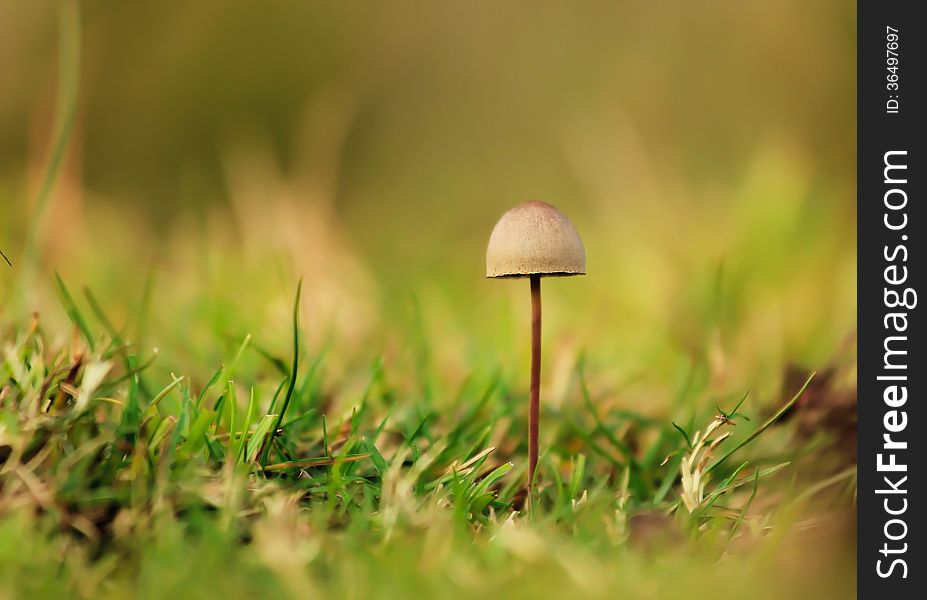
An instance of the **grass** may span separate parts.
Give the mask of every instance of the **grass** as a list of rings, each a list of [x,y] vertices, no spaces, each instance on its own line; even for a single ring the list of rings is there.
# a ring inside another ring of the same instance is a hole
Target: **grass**
[[[207,381],[198,383],[178,370],[165,381],[149,374],[150,357],[127,340],[143,334],[115,326],[89,292],[81,304],[58,277],[59,299],[73,326],[72,340],[56,348],[39,319],[7,331],[0,381],[0,595],[54,597],[231,597],[264,596],[406,597],[410,588],[438,598],[498,593],[523,597],[552,597],[573,593],[605,598],[619,592],[646,597],[678,597],[690,589],[711,590],[710,596],[738,597],[747,591],[761,597],[848,589],[823,578],[765,589],[755,583],[775,576],[783,549],[792,548],[798,519],[821,494],[846,507],[856,471],[848,468],[821,485],[788,475],[791,462],[762,449],[764,437],[807,388],[811,378],[763,424],[753,427],[737,413],[743,400],[718,413],[699,414],[695,421],[710,425],[703,435],[666,421],[596,402],[590,395],[581,356],[571,377],[577,403],[545,413],[537,508],[526,514],[526,396],[520,385],[496,373],[468,378],[458,391],[439,386],[431,392],[454,400],[440,406],[403,397],[390,381],[415,375],[391,372],[381,359],[368,368],[368,382],[347,413],[334,412],[317,375],[326,368],[326,355],[302,351],[297,290],[292,321],[292,367],[280,374],[284,359],[256,349],[249,335]]]

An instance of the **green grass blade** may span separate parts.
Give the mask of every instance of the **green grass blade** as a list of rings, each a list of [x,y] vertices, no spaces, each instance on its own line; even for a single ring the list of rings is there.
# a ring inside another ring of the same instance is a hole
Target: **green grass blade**
[[[812,373],[791,400],[784,405],[773,415],[765,422],[709,466],[705,471],[706,475],[721,464],[736,452],[754,440],[791,408],[801,397],[817,373]]]
[[[290,403],[296,383],[299,358],[299,312],[302,284],[302,280],[300,280],[297,287],[296,296],[294,304],[292,317],[293,339],[293,358],[287,391],[280,411],[274,424],[273,431],[275,436],[285,415]],[[266,466],[271,444],[268,443],[265,447],[261,464]]]
[[[38,260],[39,239],[41,227],[51,194],[58,177],[73,129],[76,115],[80,74],[81,50],[81,23],[79,3],[75,0],[67,0],[59,4],[59,31],[60,35],[59,60],[56,106],[50,151],[32,219],[30,219],[26,240],[25,259],[28,266],[34,268]],[[24,273],[30,269],[24,269]]]
[[[81,312],[77,306],[59,274],[55,271],[55,278],[60,297],[66,312],[73,323],[77,326],[92,352],[95,351],[95,344],[93,336],[87,323]]]
[[[245,458],[245,462],[251,462],[257,459],[257,455],[260,449],[264,444],[268,435],[271,431],[276,415],[269,414],[262,417],[247,443]]]

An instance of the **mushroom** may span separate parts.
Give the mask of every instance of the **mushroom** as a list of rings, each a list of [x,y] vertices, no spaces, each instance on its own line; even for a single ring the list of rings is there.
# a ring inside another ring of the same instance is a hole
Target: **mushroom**
[[[540,360],[541,348],[541,302],[540,277],[582,275],[586,273],[585,249],[577,231],[567,217],[555,207],[541,201],[531,201],[519,205],[504,213],[495,226],[489,240],[486,257],[486,277],[491,278],[530,278],[531,304],[532,308],[529,425],[529,457],[528,480],[529,498],[533,486],[538,457]]]

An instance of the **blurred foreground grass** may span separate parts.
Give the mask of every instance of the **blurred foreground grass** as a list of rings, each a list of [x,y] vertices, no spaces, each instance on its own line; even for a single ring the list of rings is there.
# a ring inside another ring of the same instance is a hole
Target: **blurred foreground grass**
[[[834,100],[852,93],[852,17],[840,3],[785,3],[773,12],[726,2],[702,11],[593,2],[583,16],[547,2],[527,21],[516,8],[320,8],[312,3],[216,11],[197,2],[178,20],[176,3],[108,11],[101,3],[67,3],[57,30],[53,3],[0,4],[0,66],[16,92],[0,97],[0,247],[14,265],[0,271],[0,597],[379,597],[504,595],[514,597],[848,597],[855,583],[851,403],[855,398],[855,233],[852,111]],[[572,218],[586,241],[590,275],[545,285],[541,489],[535,512],[524,512],[528,334],[528,285],[482,278],[483,248],[494,220],[509,206],[534,196],[553,202]],[[683,485],[680,467],[699,431],[733,432],[712,454],[722,457],[794,396],[813,369],[820,374],[789,413],[712,471],[703,498]],[[742,401],[733,424],[713,420]],[[719,85],[733,85],[718,111]]]

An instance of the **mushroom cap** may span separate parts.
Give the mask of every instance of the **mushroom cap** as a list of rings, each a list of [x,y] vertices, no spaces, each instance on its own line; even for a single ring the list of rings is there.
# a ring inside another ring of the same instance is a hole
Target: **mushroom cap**
[[[490,278],[503,277],[524,277],[532,275],[557,276],[579,275],[587,273],[584,246],[575,228],[568,218],[555,207],[540,201],[531,201],[519,205],[504,213],[492,231],[486,252],[486,276]]]

